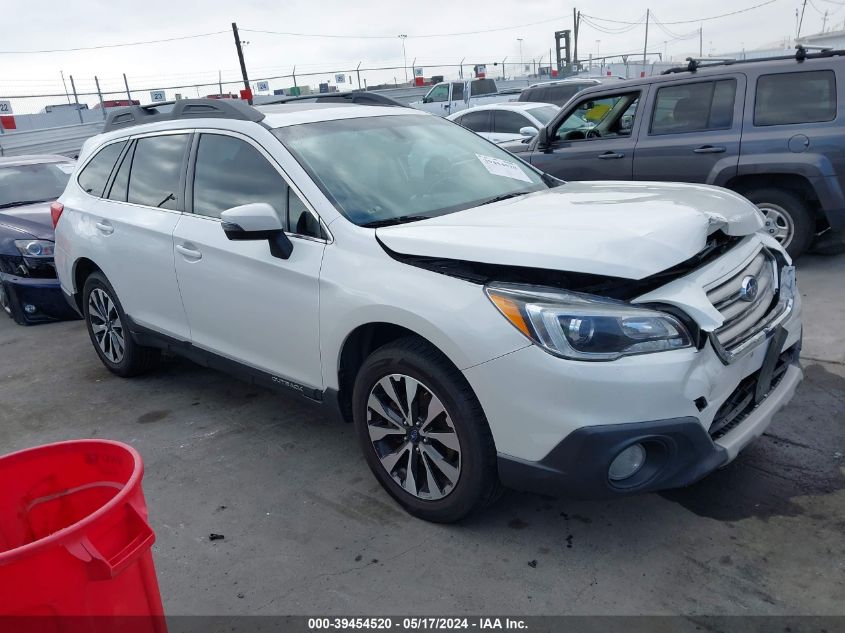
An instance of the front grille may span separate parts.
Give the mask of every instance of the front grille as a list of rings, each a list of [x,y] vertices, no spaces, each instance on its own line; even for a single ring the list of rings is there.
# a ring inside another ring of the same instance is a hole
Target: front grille
[[[755,394],[761,370],[759,370],[744,379],[718,410],[708,431],[711,438],[715,440],[721,438],[739,425],[756,407]],[[796,345],[780,355],[773,371],[770,389],[766,395],[775,389],[783,377],[789,365],[795,361],[798,350]]]
[[[724,318],[724,322],[714,333],[720,344],[728,350],[742,344],[749,335],[766,319],[776,302],[778,291],[777,265],[773,256],[763,248],[748,264],[726,281],[707,291],[707,297]],[[753,277],[756,281],[757,287],[756,297],[749,301],[743,292],[743,285],[746,280]]]

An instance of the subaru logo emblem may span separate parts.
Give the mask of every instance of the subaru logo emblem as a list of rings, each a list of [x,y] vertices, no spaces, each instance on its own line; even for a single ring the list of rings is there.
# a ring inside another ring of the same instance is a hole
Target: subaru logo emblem
[[[758,282],[755,276],[748,275],[742,281],[739,294],[740,299],[747,302],[752,302],[757,298],[758,292]]]

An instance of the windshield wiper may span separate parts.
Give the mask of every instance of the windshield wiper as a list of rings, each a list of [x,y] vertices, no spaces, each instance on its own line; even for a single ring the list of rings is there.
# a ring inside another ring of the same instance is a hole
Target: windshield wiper
[[[526,195],[531,192],[511,192],[513,193],[504,194],[488,199],[480,203],[476,206],[481,206],[505,200],[521,196]]]
[[[0,208],[6,208],[25,205],[41,203],[53,200],[53,198],[46,199],[28,200],[11,202],[0,204]]]
[[[433,216],[415,215],[405,215],[396,217],[376,220],[359,225],[366,228],[376,228],[388,226],[429,219]]]

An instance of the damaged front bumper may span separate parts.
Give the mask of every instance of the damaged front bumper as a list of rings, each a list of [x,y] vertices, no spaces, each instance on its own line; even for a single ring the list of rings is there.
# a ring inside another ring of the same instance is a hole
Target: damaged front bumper
[[[34,324],[62,320],[78,318],[77,314],[70,308],[64,298],[58,278],[28,278],[0,272],[0,278],[15,320],[21,324]]]

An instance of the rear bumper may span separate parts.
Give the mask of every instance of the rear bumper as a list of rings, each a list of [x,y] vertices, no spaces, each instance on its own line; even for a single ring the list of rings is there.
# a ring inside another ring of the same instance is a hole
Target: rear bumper
[[[12,301],[17,303],[20,307],[20,316],[27,324],[31,324],[78,318],[78,314],[70,309],[64,298],[58,279],[29,278],[12,275],[5,273],[0,273],[0,282],[4,283],[7,292],[10,296]],[[29,311],[25,310],[27,306],[33,306]]]
[[[499,477],[504,485],[516,489],[555,495],[562,494],[576,498],[603,498],[687,486],[733,460],[741,450],[768,428],[775,414],[790,401],[803,376],[798,362],[800,343],[783,354],[786,366],[775,386],[761,402],[745,413],[731,430],[714,440],[696,417],[684,417],[663,420],[582,427],[572,432],[541,460],[534,462],[500,454],[498,458]],[[647,455],[645,464],[637,474],[622,482],[611,482],[607,474],[611,463],[622,450],[636,443],[644,445]]]

